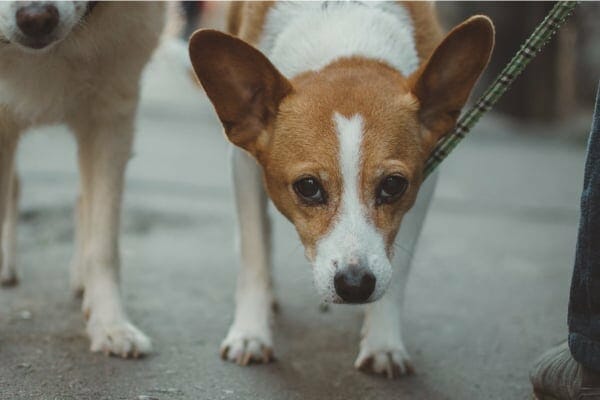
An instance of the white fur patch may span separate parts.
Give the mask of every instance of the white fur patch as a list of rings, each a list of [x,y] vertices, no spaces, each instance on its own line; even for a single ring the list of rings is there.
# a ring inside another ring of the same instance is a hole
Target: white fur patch
[[[359,56],[384,61],[405,75],[409,75],[417,68],[419,63],[414,39],[412,22],[407,11],[402,5],[391,2],[279,2],[268,13],[259,47],[285,76],[290,77],[309,70],[319,70],[339,58],[351,56]]]
[[[368,220],[360,196],[359,184],[363,130],[363,119],[359,114],[348,119],[337,113],[333,117],[339,140],[339,160],[343,181],[343,189],[341,200],[340,210],[330,232],[318,242],[314,267],[315,285],[326,301],[341,302],[335,291],[333,281],[336,271],[345,267],[351,259],[357,259],[374,274],[376,281],[376,287],[369,300],[373,301],[378,299],[385,291],[389,284],[392,272],[391,265],[387,257],[385,244],[382,236]]]

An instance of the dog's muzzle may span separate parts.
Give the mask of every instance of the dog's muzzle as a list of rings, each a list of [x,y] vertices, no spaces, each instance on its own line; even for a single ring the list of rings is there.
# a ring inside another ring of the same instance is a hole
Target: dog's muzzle
[[[54,33],[59,23],[60,19],[59,11],[55,5],[42,3],[40,4],[33,3],[18,8],[16,12],[15,19],[18,27],[23,37],[22,44],[33,49],[40,49],[45,47],[54,41]]]

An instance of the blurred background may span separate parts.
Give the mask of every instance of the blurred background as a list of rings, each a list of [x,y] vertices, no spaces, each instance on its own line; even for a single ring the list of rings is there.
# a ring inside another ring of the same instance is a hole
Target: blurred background
[[[508,115],[520,122],[542,122],[550,124],[546,135],[562,135],[582,140],[578,129],[573,129],[573,124],[578,127],[585,121],[591,109],[596,87],[600,78],[600,46],[597,41],[600,36],[600,8],[596,2],[582,2],[575,13],[561,29],[557,35],[531,63],[519,79],[494,108],[495,112]],[[554,3],[542,1],[513,1],[509,2],[467,1],[456,2],[446,1],[436,3],[441,23],[447,31],[465,19],[476,14],[488,15],[494,22],[496,29],[496,46],[491,61],[472,98],[481,94],[516,53],[520,46],[549,12]],[[228,5],[223,2],[185,1],[172,5],[170,30],[179,32],[181,38],[187,38],[198,26],[223,29],[223,18]]]
[[[557,35],[531,63],[511,89],[500,101],[494,110],[524,122],[542,122],[554,125],[561,120],[560,127],[568,127],[572,119],[587,118],[591,109],[597,85],[600,78],[600,26],[597,22],[600,18],[600,8],[596,2],[582,2],[572,16],[560,30]],[[554,2],[486,2],[475,1],[471,2],[438,2],[439,15],[445,27],[449,28],[470,16],[476,14],[484,14],[491,17],[496,27],[496,46],[489,66],[479,85],[479,92],[491,82],[514,55],[521,45],[548,13],[553,6]],[[567,129],[566,135],[577,135],[576,131]],[[558,133],[554,128],[549,133]]]
[[[528,371],[538,354],[566,338],[566,311],[577,229],[586,139],[590,126],[594,93],[600,74],[600,3],[582,2],[559,34],[533,62],[495,109],[481,119],[471,133],[441,165],[438,184],[413,262],[406,293],[404,339],[417,371],[416,376],[392,382],[356,371],[352,366],[358,350],[363,309],[353,306],[334,306],[322,313],[309,268],[293,227],[273,209],[274,235],[273,263],[275,292],[281,311],[274,320],[275,364],[245,368],[221,361],[217,351],[232,319],[238,260],[235,250],[235,216],[228,158],[229,147],[210,102],[192,78],[185,40],[197,26],[223,28],[226,4],[209,2],[169,3],[169,27],[143,77],[134,156],[128,165],[122,227],[122,288],[131,319],[153,339],[155,353],[136,362],[89,353],[79,302],[69,294],[68,267],[73,248],[73,208],[79,187],[74,139],[63,125],[37,129],[23,137],[17,157],[22,186],[19,226],[19,287],[0,291],[0,400],[37,399],[94,399],[173,400],[192,399],[339,400],[357,399],[498,400],[531,399]],[[479,94],[513,55],[553,4],[542,2],[439,2],[440,18],[447,29],[476,12],[490,15],[497,26],[497,45],[489,68],[476,90]]]

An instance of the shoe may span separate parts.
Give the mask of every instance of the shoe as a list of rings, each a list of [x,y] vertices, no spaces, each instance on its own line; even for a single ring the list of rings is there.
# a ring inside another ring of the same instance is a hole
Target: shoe
[[[543,354],[535,363],[530,373],[530,380],[533,386],[534,395],[534,399],[541,400],[600,400],[600,375],[583,367],[572,358],[567,342],[564,342]]]

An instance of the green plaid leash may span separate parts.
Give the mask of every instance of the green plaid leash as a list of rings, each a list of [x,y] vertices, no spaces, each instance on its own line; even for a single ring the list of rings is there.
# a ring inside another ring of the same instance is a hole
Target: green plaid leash
[[[482,115],[491,109],[530,62],[564,23],[578,3],[577,1],[558,1],[546,17],[525,42],[517,53],[507,65],[496,79],[470,110],[459,119],[454,130],[439,141],[425,165],[424,172],[424,179],[432,173],[435,169],[448,155],[466,135],[478,121]]]

